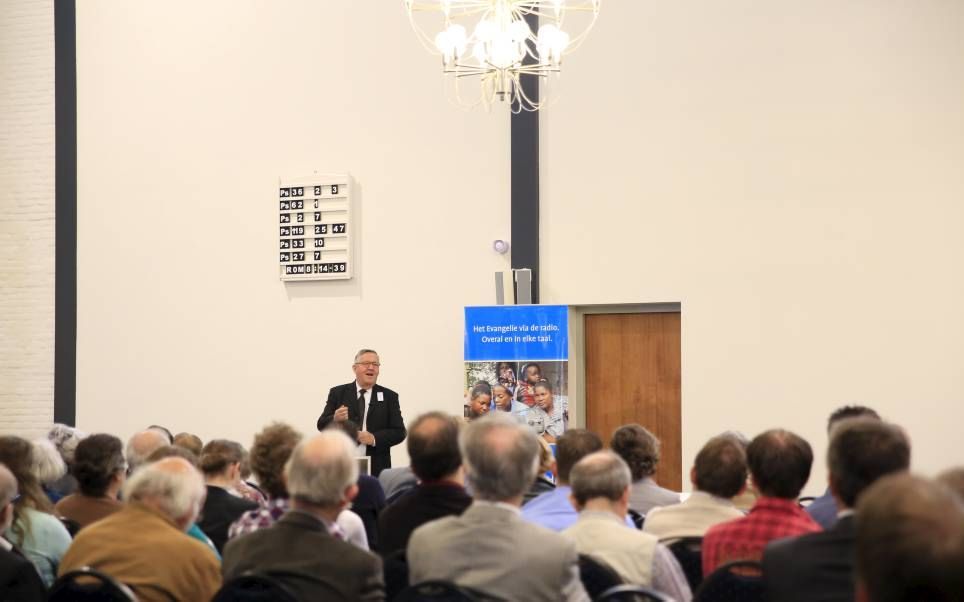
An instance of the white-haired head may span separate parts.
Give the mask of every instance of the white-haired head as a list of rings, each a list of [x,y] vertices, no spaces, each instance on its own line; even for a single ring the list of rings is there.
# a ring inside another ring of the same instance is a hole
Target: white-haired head
[[[206,488],[201,473],[187,461],[178,457],[170,457],[141,467],[123,486],[123,497],[130,502],[137,502],[148,506],[163,514],[184,530],[197,518],[206,494]]]

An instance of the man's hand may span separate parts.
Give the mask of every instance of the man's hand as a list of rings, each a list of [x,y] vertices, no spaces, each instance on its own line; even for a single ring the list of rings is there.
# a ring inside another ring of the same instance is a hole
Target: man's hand
[[[365,431],[359,431],[357,439],[359,443],[363,444],[367,446],[375,446],[375,439],[372,433]]]
[[[341,405],[335,412],[333,417],[336,422],[343,422],[347,420],[349,416],[348,409],[346,405]]]

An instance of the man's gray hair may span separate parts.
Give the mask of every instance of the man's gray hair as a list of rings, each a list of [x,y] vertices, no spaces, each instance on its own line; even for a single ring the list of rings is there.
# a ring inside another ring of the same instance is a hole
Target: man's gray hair
[[[473,421],[462,431],[459,442],[467,479],[476,498],[488,501],[506,501],[521,495],[532,486],[538,469],[540,446],[535,433],[525,425],[506,415],[496,413]]]
[[[45,438],[32,441],[33,448],[32,453],[32,471],[40,483],[46,485],[53,483],[67,474],[67,466],[53,442]]]
[[[326,430],[311,438],[300,442],[295,448],[285,467],[285,474],[289,496],[293,499],[321,506],[332,507],[336,506],[344,500],[345,491],[357,482],[359,471],[358,464],[354,457],[356,447],[345,433],[339,430]]]
[[[354,358],[354,363],[358,363],[363,355],[367,353],[372,353],[378,356],[378,354],[374,349],[362,349],[357,352]]]
[[[583,505],[591,499],[602,498],[612,501],[618,501],[632,482],[630,469],[625,461],[619,456],[611,451],[604,450],[589,454],[577,462],[570,473],[569,481],[572,489],[572,494],[578,503]]]
[[[131,501],[152,502],[170,519],[176,521],[190,515],[193,521],[200,511],[206,492],[206,487],[201,473],[183,458],[167,458],[142,467],[127,480],[122,489],[123,499]]]
[[[125,454],[131,474],[146,463],[148,457],[156,450],[168,444],[166,436],[161,432],[155,429],[146,429],[135,434],[129,439],[125,450]]]

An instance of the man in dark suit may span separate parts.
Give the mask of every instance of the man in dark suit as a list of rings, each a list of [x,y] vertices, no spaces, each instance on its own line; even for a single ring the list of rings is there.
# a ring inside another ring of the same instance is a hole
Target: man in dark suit
[[[416,487],[383,510],[378,519],[379,542],[376,548],[383,557],[406,548],[412,532],[421,525],[444,516],[459,515],[473,502],[463,486],[462,460],[458,445],[459,425],[455,418],[440,412],[431,412],[419,416],[412,425],[407,444],[412,470],[420,481]]]
[[[359,455],[371,456],[371,472],[376,478],[382,470],[391,466],[390,448],[405,440],[406,430],[400,410],[398,395],[393,391],[376,384],[380,368],[380,361],[377,353],[369,349],[362,349],[356,354],[353,365],[355,382],[333,387],[330,391],[324,410],[317,422],[318,431],[324,430],[331,421],[341,422],[351,420],[360,427],[357,438]]]
[[[12,600],[28,602],[34,601],[39,602],[46,598],[46,591],[34,565],[5,539],[0,536],[0,600]],[[4,465],[0,463],[0,535],[13,523],[13,502],[16,498],[18,490],[16,478]]]
[[[854,561],[856,534],[854,510],[858,496],[878,479],[886,475],[907,470],[910,462],[910,449],[907,437],[899,427],[871,418],[851,418],[840,422],[832,431],[828,454],[829,485],[838,507],[842,509],[834,526],[826,531],[773,542],[766,548],[763,559],[763,575],[771,602],[838,601],[854,601]]]
[[[292,509],[273,525],[230,540],[225,548],[222,568],[225,581],[251,571],[273,573],[276,579],[289,588],[298,600],[355,601],[379,601],[385,598],[381,560],[376,556],[340,539],[340,534],[335,523],[338,515],[357,494],[358,465],[353,456],[354,444],[345,434],[336,430],[328,430],[299,444],[292,453],[285,474]]]

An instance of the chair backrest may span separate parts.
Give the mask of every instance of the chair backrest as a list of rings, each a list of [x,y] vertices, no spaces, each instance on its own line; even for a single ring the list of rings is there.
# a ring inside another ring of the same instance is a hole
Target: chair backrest
[[[692,591],[696,591],[703,579],[702,572],[702,537],[683,537],[664,542],[677,560],[681,567],[686,577]]]
[[[253,572],[248,572],[225,582],[215,595],[211,602],[298,602],[297,598],[291,590],[277,579],[267,574],[261,574]]]
[[[439,580],[431,580],[408,586],[394,598],[394,602],[478,602],[482,600],[492,600],[493,596],[488,596],[469,588],[463,587],[449,581]]]
[[[764,598],[764,586],[762,578],[762,567],[761,562],[744,560],[727,563],[719,567],[704,579],[694,596],[694,602],[762,602]]]
[[[797,501],[798,505],[802,508],[806,508],[817,499],[813,496],[802,496]]]
[[[642,529],[644,525],[645,521],[645,515],[639,512],[632,509],[627,509],[627,512],[637,529]]]
[[[409,586],[409,577],[406,551],[402,549],[388,555],[383,558],[383,573],[385,585],[386,600],[394,600],[397,595]]]
[[[671,598],[660,592],[644,586],[634,585],[620,585],[609,589],[604,592],[598,597],[594,598],[594,602],[674,602]]]
[[[605,591],[618,585],[622,585],[623,581],[617,572],[604,562],[584,554],[580,554],[578,558],[581,581],[590,598],[594,599]]]
[[[61,576],[52,584],[47,597],[48,602],[136,602],[137,598],[129,587],[106,574],[86,566],[79,569],[68,572]]]
[[[71,537],[71,538],[75,537],[81,528],[80,524],[76,521],[65,517],[58,517],[58,519],[64,526],[67,530]]]

